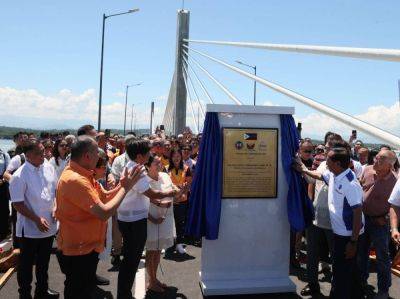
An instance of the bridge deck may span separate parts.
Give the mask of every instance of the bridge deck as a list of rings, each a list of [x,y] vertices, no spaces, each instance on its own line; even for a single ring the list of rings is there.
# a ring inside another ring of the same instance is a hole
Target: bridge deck
[[[179,258],[175,256],[161,259],[162,271],[159,269],[159,279],[176,288],[170,290],[167,295],[161,298],[176,298],[199,299],[203,298],[199,287],[198,278],[198,273],[200,266],[201,251],[198,247],[188,246],[189,257],[185,258]],[[302,298],[299,294],[302,287],[305,286],[305,269],[292,273],[291,277],[297,287],[296,294],[291,294],[257,295],[213,297],[211,298],[224,298],[233,297],[239,299],[245,299],[255,298],[259,299],[276,298]],[[103,287],[98,289],[98,298],[116,298],[116,294],[117,278],[118,272],[110,271],[111,265],[105,262],[99,262],[98,274],[111,279],[111,285]],[[50,267],[49,271],[50,287],[61,292],[63,289],[64,276],[60,271],[56,258],[52,255]],[[149,298],[158,298],[149,294],[145,295],[145,284],[143,264],[142,262],[140,268],[137,274],[137,284],[134,286],[136,299]],[[0,291],[0,298],[18,298],[16,275],[15,272],[10,279]],[[394,275],[392,285],[390,291],[391,298],[400,298],[400,279]],[[327,298],[330,290],[330,284],[324,280],[322,274],[320,276],[321,282],[322,296],[319,298]],[[372,269],[370,277],[369,283],[376,288],[376,274]]]

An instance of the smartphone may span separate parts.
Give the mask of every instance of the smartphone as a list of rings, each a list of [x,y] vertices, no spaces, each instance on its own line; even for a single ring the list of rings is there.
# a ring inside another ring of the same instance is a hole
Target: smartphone
[[[106,137],[110,137],[111,131],[110,129],[105,129],[105,135]]]
[[[352,136],[355,138],[357,138],[357,131],[356,130],[352,130]]]
[[[164,125],[160,125],[160,130],[162,131],[166,130],[165,129]]]

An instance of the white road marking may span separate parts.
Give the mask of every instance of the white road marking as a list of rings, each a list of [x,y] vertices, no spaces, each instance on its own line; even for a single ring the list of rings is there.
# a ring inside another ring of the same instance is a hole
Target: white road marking
[[[146,277],[145,272],[146,274],[145,265],[145,261],[146,260],[142,259],[139,265],[139,268],[137,274],[136,272],[135,281],[134,297],[138,299],[142,299],[145,298],[146,294]]]

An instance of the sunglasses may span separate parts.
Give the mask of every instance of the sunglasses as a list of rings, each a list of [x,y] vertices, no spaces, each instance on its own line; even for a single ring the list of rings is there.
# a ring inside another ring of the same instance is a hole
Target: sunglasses
[[[313,153],[313,151],[311,150],[305,150],[302,152],[309,154]]]
[[[60,144],[57,146],[67,148],[68,146],[68,144]]]

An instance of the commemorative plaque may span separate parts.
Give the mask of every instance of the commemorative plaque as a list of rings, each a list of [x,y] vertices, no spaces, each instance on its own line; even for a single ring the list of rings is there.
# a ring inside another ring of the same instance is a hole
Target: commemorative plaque
[[[223,198],[273,198],[277,197],[277,169],[278,147],[278,129],[256,128],[223,128]]]

